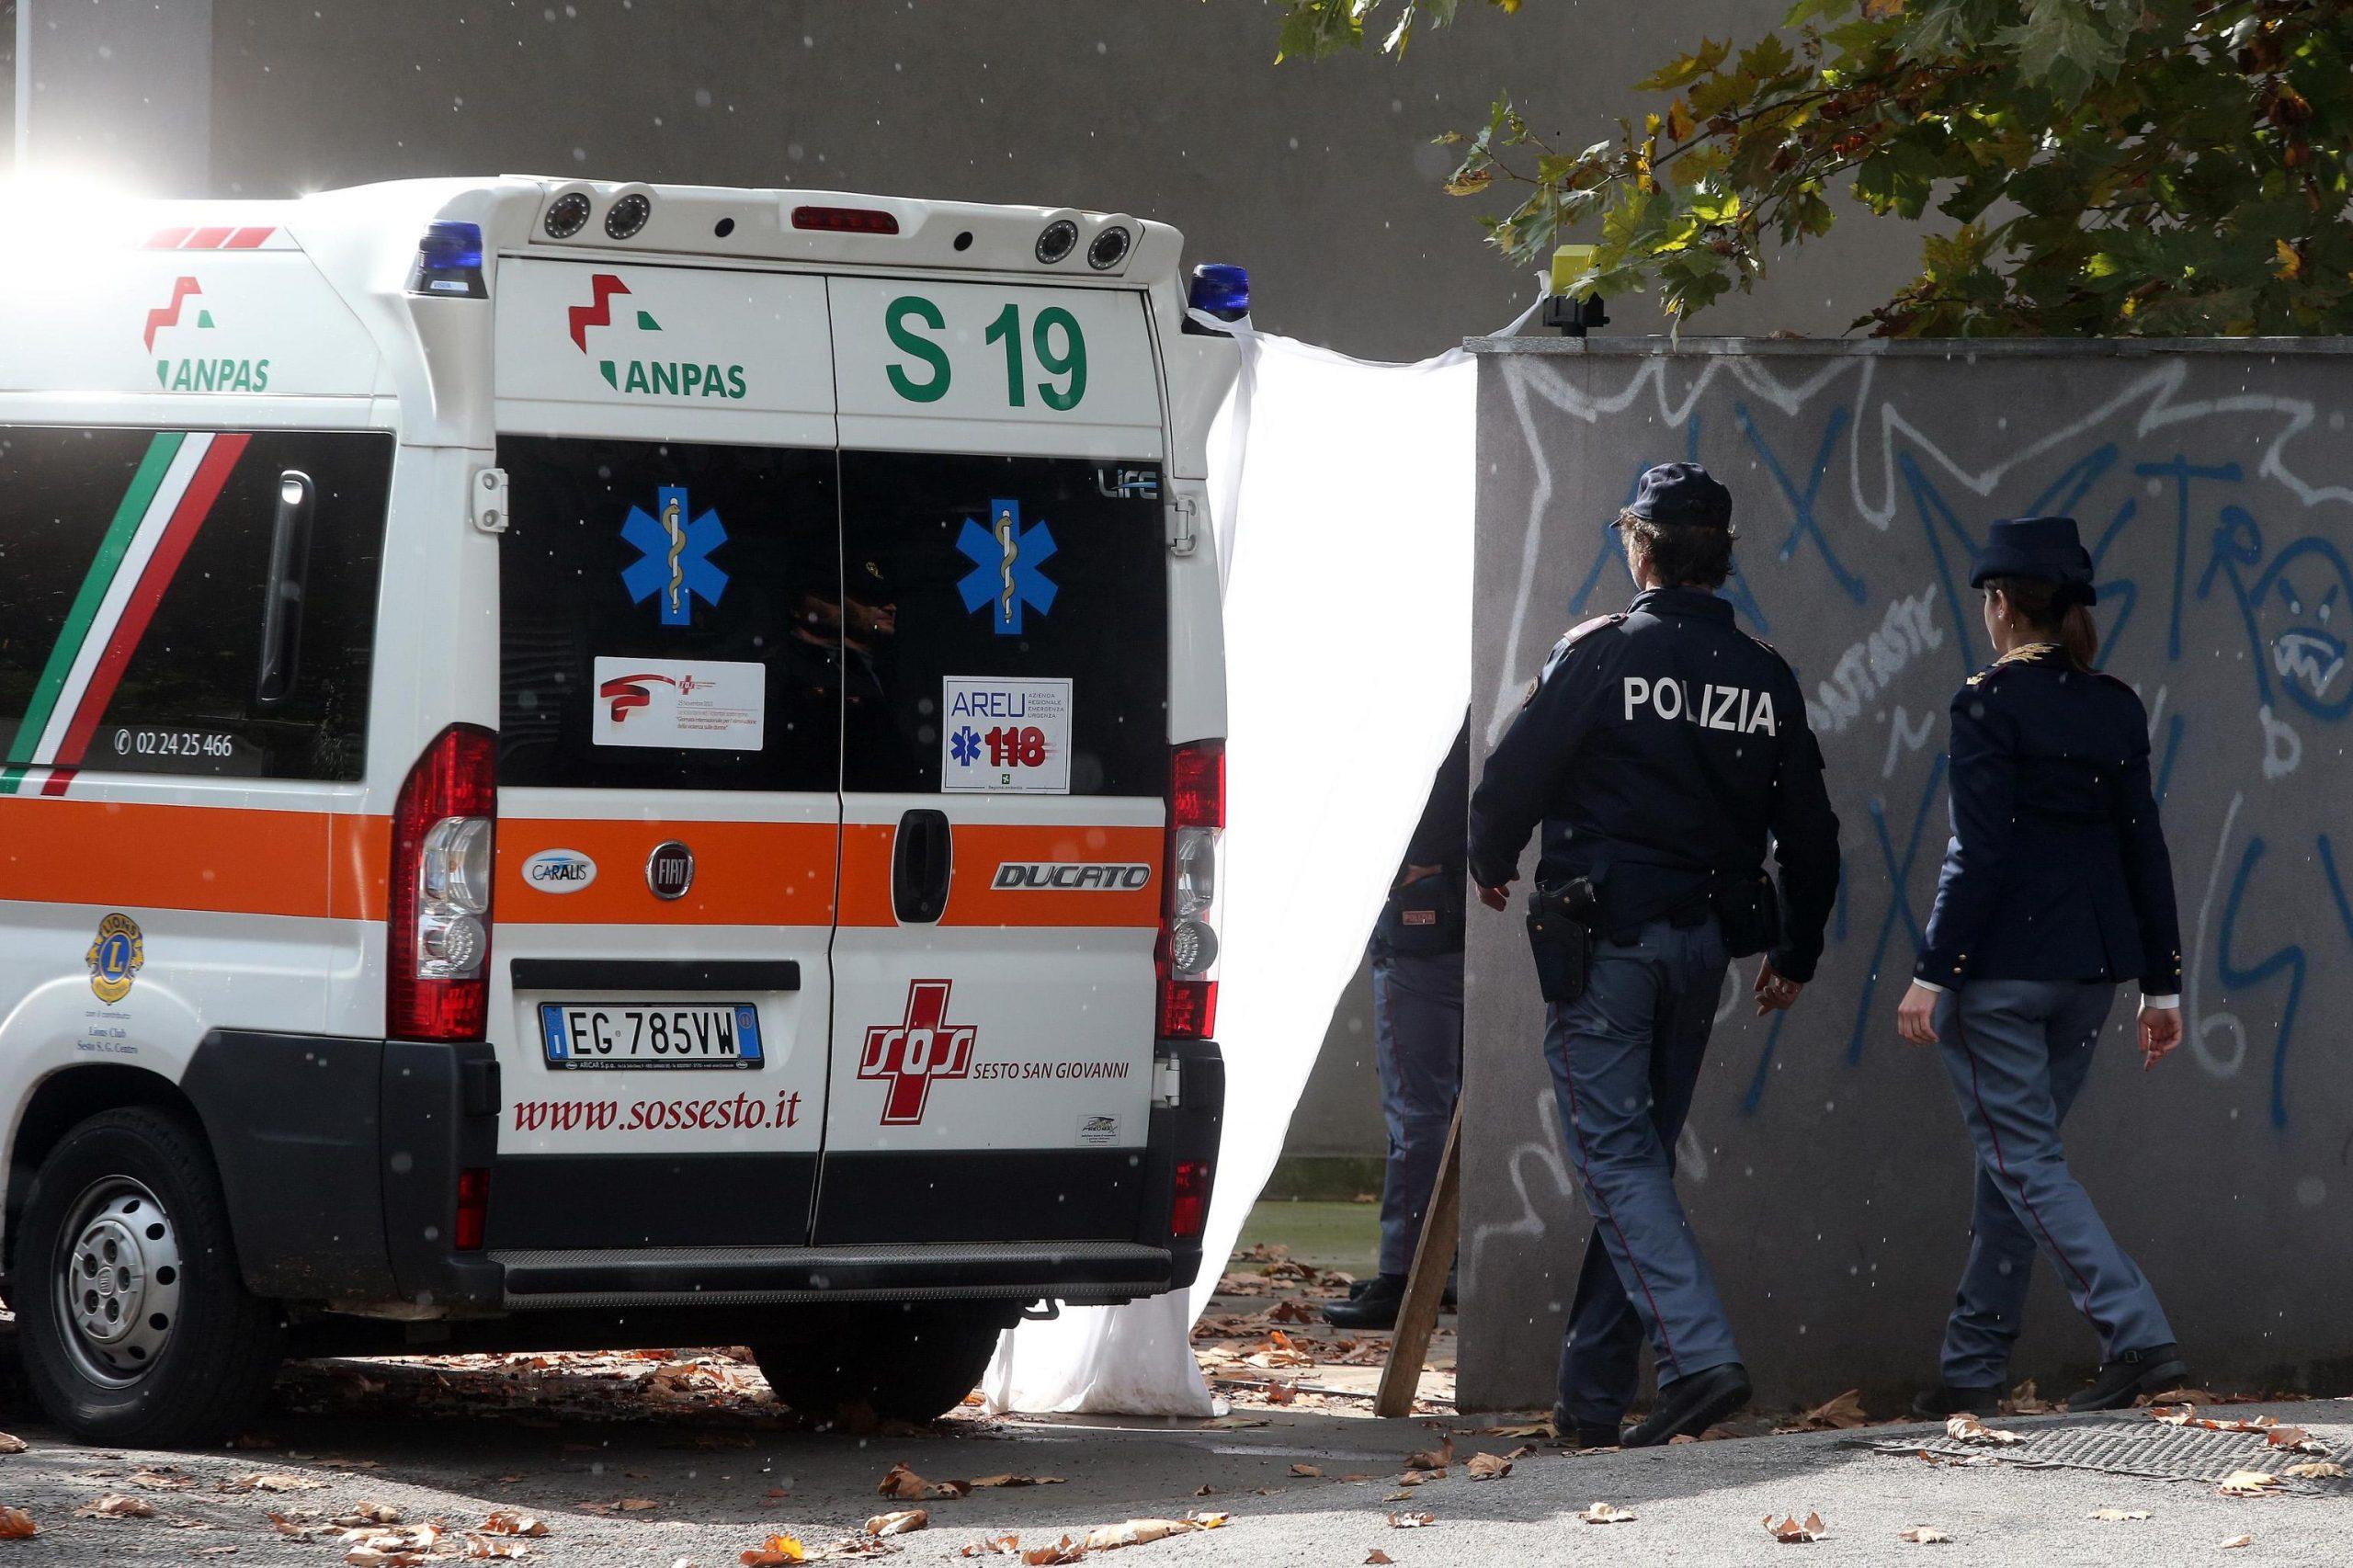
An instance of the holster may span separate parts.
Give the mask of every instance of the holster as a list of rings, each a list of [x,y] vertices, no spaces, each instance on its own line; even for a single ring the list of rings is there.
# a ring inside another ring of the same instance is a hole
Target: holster
[[[1728,952],[1736,959],[1764,952],[1778,943],[1780,934],[1779,903],[1771,881],[1760,872],[1752,876],[1720,877],[1709,897]]]
[[[1529,895],[1526,923],[1541,995],[1550,1005],[1576,1002],[1586,992],[1594,940],[1592,923],[1598,910],[1597,895],[1590,879],[1581,877],[1563,884],[1539,884]]]

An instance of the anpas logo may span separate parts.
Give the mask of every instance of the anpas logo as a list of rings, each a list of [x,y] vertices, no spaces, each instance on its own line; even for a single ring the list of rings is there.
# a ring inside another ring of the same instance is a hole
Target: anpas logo
[[[970,1076],[977,1034],[976,1026],[949,1024],[946,1018],[952,982],[945,980],[913,980],[901,1024],[871,1027],[866,1031],[858,1076],[862,1080],[889,1081],[880,1120],[882,1125],[918,1125],[923,1119],[932,1082],[944,1079],[962,1079]]]
[[[159,358],[154,362],[160,388],[170,392],[261,392],[268,390],[269,359],[200,356]],[[149,353],[154,354],[159,333],[214,330],[215,324],[211,312],[203,301],[201,285],[196,277],[185,276],[176,278],[169,302],[146,312],[143,342]]]
[[[595,881],[598,870],[593,859],[582,853],[566,848],[551,848],[535,853],[525,861],[521,871],[526,884],[540,892],[551,894],[568,894],[581,891]]]
[[[1051,612],[1059,589],[1040,569],[1059,548],[1044,520],[1024,528],[1017,500],[999,499],[990,502],[991,527],[984,528],[974,518],[965,517],[957,547],[975,566],[958,583],[967,612],[988,607],[993,626],[997,635],[1018,635],[1023,631],[1025,605],[1043,616]]]
[[[623,540],[640,551],[640,558],[621,573],[623,584],[632,602],[641,603],[658,596],[661,625],[683,627],[691,625],[693,600],[699,596],[707,606],[717,607],[730,576],[710,560],[711,552],[729,540],[716,509],[708,508],[689,521],[688,491],[683,486],[659,486],[656,492],[658,517],[633,505],[620,530]]]
[[[715,396],[736,401],[747,396],[744,366],[654,358],[598,358],[597,369],[610,387],[625,394],[689,398]],[[569,335],[584,356],[589,352],[587,334],[591,327],[611,332],[630,330],[615,323],[614,297],[631,293],[627,284],[616,275],[599,272],[590,277],[591,302],[567,308]],[[664,330],[649,312],[633,308],[634,332],[641,336]]]
[[[639,673],[605,680],[598,687],[598,697],[610,702],[609,716],[615,724],[624,723],[632,710],[650,707],[654,684],[674,687],[682,699],[711,683],[698,680],[690,675],[676,676],[654,673]]]
[[[998,890],[1074,891],[1141,891],[1150,884],[1153,869],[1147,864],[1026,863],[1006,862],[998,867],[992,884]]]

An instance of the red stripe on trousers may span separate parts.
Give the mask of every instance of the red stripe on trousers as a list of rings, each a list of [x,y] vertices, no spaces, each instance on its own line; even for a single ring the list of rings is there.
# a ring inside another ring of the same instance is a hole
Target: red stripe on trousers
[[[55,767],[69,770],[83,762],[89,741],[115,692],[130,659],[142,640],[159,603],[250,438],[244,434],[216,435],[189,483],[115,627],[58,752]],[[53,774],[43,787],[44,794],[62,795],[72,778],[69,771]]]
[[[2023,1185],[2007,1170],[1995,1124],[1984,1107],[1980,1090],[1976,1059],[1961,1019],[1958,997],[1951,1015],[1954,1030],[1970,1062],[1972,1096],[1986,1127],[1997,1170],[2015,1190],[2036,1229],[2040,1233],[2051,1254],[2075,1278],[2082,1296],[2078,1310],[2105,1346],[2108,1337],[2088,1307],[2091,1294],[2087,1279],[2060,1247],[2028,1195]]]

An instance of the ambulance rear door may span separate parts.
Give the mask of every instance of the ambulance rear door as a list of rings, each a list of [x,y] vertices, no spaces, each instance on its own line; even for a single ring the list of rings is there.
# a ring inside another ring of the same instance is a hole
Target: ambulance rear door
[[[824,1103],[838,817],[839,554],[831,353],[823,278],[755,271],[507,258],[498,284],[499,463],[509,476],[511,524],[502,540],[500,781],[492,1028],[502,1051],[506,1109],[488,1212],[493,1250],[798,1245],[806,1243]]]
[[[1134,290],[835,277],[829,281],[840,408],[845,624],[844,830],[829,1093],[814,1239],[819,1244],[1132,1239],[1137,1233],[1154,1048],[1154,968],[1167,769],[1168,608],[1162,487],[1163,410],[1143,296]]]

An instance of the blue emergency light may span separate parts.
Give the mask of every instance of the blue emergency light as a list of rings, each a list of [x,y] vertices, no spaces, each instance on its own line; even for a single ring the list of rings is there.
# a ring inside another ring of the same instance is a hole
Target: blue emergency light
[[[437,221],[429,223],[423,237],[408,280],[407,291],[419,296],[484,299],[488,294],[483,275],[483,244],[480,224],[472,222]]]
[[[1230,322],[1243,320],[1250,310],[1249,275],[1245,267],[1236,265],[1207,263],[1193,267],[1188,293],[1188,305],[1218,319]]]

